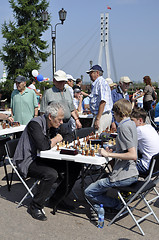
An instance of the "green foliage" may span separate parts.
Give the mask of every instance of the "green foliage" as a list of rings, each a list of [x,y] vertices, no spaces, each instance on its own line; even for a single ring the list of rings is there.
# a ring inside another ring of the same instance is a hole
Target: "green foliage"
[[[43,32],[47,30],[49,26],[50,20],[50,16],[49,19],[48,24],[44,25],[41,17],[42,11],[46,11],[49,4],[46,0],[9,0],[10,5],[13,10],[13,14],[16,21],[9,21],[8,25],[5,21],[1,29],[2,37],[6,39],[5,43],[0,52],[0,57],[1,61],[3,61],[5,66],[8,73],[8,79],[15,79],[17,75],[22,75],[26,77],[31,77],[31,71],[34,69],[39,69],[41,65],[40,64],[41,62],[45,62],[50,54],[51,53],[46,51],[47,47],[48,49],[47,41],[41,40]]]

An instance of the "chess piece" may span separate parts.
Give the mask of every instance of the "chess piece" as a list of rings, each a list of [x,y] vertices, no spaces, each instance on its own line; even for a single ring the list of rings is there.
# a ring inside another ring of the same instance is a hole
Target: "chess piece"
[[[57,149],[55,150],[59,151],[60,150],[59,147],[59,143],[57,143]]]

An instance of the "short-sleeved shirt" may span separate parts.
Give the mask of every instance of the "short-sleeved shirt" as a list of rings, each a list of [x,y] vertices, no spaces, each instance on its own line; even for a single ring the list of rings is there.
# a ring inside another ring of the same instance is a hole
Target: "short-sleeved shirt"
[[[68,88],[71,94],[72,98],[74,98],[74,95],[73,88],[67,84],[65,84],[65,89],[67,89]]]
[[[13,115],[14,121],[18,121],[21,125],[26,125],[34,116],[35,110],[38,106],[37,98],[35,93],[33,90],[26,88],[22,94],[16,89],[12,92],[11,97],[11,102],[10,106],[13,112]]]
[[[96,115],[98,114],[99,106],[101,101],[105,101],[106,102],[105,107],[103,113],[112,110],[113,104],[111,95],[111,91],[109,85],[105,79],[101,76],[100,75],[92,84],[92,90],[90,96],[89,94],[90,100],[90,109],[93,114]]]
[[[31,89],[35,90],[36,88],[34,84],[31,84],[27,87],[30,89]]]
[[[69,120],[71,116],[71,112],[75,110],[74,103],[73,105],[73,100],[69,90],[64,88],[63,93],[62,95],[61,91],[54,86],[52,88],[48,89],[44,92],[42,100],[40,106],[40,110],[41,112],[45,112],[47,106],[52,102],[58,103],[62,104],[62,105],[64,109],[64,120]]]
[[[143,101],[145,102],[149,101],[153,101],[153,99],[152,95],[153,89],[150,85],[146,85],[144,88],[144,93],[145,93]]]
[[[129,118],[126,118],[120,122],[117,130],[118,134],[117,138],[116,139],[116,152],[118,153],[122,153],[127,152],[129,148],[135,147],[135,148],[137,152],[137,132],[135,123]],[[115,164],[113,168],[112,174],[110,176],[110,180],[111,182],[120,181],[138,175],[138,171],[136,167],[136,162],[133,160],[126,160],[116,159]]]
[[[138,149],[142,156],[140,160],[142,161],[143,166],[147,169],[149,169],[150,159],[151,161],[152,156],[158,153],[159,151],[159,136],[157,132],[150,124],[145,124],[147,125],[139,126],[137,127],[138,141]]]
[[[73,98],[73,102],[76,109],[78,109],[79,104],[79,100],[75,98]],[[81,112],[83,112],[83,105],[81,108]]]
[[[125,98],[127,100],[129,100],[129,96],[127,92],[124,94],[124,93],[119,85],[116,87],[116,88],[111,91],[112,98],[113,104],[119,100]],[[112,122],[115,122],[114,113],[112,110]],[[117,122],[116,124],[118,125]]]

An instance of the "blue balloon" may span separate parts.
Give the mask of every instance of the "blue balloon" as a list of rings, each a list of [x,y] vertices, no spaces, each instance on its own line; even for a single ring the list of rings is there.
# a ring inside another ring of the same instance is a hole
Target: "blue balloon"
[[[40,82],[43,80],[43,76],[40,74],[37,76],[37,80]]]

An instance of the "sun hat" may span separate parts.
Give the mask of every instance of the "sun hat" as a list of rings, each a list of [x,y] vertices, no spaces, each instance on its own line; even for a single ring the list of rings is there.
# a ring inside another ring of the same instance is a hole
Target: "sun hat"
[[[108,83],[110,87],[116,86],[117,84],[113,82],[114,81],[110,78],[106,78],[106,80]]]
[[[73,80],[75,83],[76,79],[74,79],[72,75],[68,74],[66,74],[67,80]]]
[[[132,83],[132,82],[128,76],[124,76],[120,78],[120,79],[121,84],[122,82],[127,83]]]
[[[57,81],[67,81],[67,77],[65,72],[61,70],[59,70],[55,72],[54,75],[54,79]]]
[[[91,72],[95,71],[99,71],[103,72],[102,68],[100,68],[102,67],[98,65],[94,65],[94,66],[90,68],[91,69],[85,72],[88,74]]]

